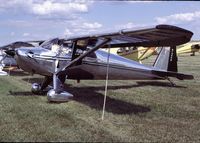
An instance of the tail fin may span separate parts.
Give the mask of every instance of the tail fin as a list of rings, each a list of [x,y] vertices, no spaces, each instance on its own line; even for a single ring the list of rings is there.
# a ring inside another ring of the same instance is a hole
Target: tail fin
[[[178,72],[177,63],[178,60],[176,52],[176,47],[174,46],[170,46],[172,47],[163,47],[160,52],[153,66],[157,69],[167,71]]]

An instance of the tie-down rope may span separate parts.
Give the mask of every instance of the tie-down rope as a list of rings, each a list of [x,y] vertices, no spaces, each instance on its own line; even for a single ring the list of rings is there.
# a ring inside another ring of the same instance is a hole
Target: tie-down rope
[[[104,98],[103,109],[102,116],[102,120],[104,120],[105,107],[106,103],[107,91],[108,84],[109,70],[109,66],[110,52],[110,46],[108,49],[107,63],[107,67],[106,76],[106,80],[105,91]]]

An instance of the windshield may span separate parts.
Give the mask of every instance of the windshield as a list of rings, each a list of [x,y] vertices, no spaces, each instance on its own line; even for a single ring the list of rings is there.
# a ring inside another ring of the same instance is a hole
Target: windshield
[[[72,52],[70,51],[72,51],[71,44],[68,42],[61,39],[55,38],[53,39],[49,39],[51,40],[46,41],[40,45],[42,46],[40,47],[50,50],[55,53],[59,56],[71,56]]]
[[[53,38],[55,39],[51,39],[46,41],[41,44],[41,48],[42,46],[43,48],[51,50],[52,46],[52,45],[57,44],[58,44],[58,40],[60,39],[56,38]]]

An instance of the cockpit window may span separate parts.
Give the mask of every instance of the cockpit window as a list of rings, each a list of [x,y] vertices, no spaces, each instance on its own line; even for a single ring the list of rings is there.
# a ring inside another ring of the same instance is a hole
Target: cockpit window
[[[53,38],[55,39],[51,39],[42,43],[41,46],[42,47],[46,49],[52,50],[51,49],[52,45],[57,44],[58,44],[59,39],[57,38]]]
[[[52,39],[51,39],[42,43],[41,46],[41,47],[49,50],[54,53],[58,56],[63,56],[72,57],[72,53],[73,43],[72,41],[66,41],[62,39],[56,38]],[[93,40],[92,42],[87,40],[78,40],[76,44],[76,50],[74,54],[75,57],[79,56],[85,52],[86,52],[91,48],[93,47],[93,43],[94,44],[97,42]],[[87,57],[94,58],[96,58],[96,54],[94,53],[92,53],[87,56]],[[89,45],[91,46],[88,46]]]
[[[68,55],[66,56],[71,56],[72,52],[72,48],[70,44],[63,41],[63,40],[56,38],[52,39],[51,39],[47,41],[46,41],[40,45],[42,46],[40,47],[50,50],[55,53],[59,56],[64,56]]]

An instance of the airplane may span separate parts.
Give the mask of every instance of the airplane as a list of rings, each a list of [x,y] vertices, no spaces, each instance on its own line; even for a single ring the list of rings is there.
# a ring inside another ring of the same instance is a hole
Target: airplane
[[[39,94],[47,90],[47,98],[49,102],[67,102],[74,96],[63,89],[63,85],[66,79],[73,79],[78,81],[83,80],[100,80],[104,79],[121,80],[168,80],[172,83],[169,77],[174,77],[181,80],[187,79],[188,80],[193,79],[193,76],[181,73],[178,73],[177,62],[176,46],[186,43],[190,40],[193,34],[192,32],[182,28],[170,25],[156,25],[155,27],[137,30],[133,29],[126,29],[115,32],[82,36],[77,36],[65,38],[55,38],[44,41],[38,41],[40,46],[34,46],[27,42],[15,42],[1,47],[8,55],[12,55],[16,60],[19,67],[25,71],[34,74],[38,74],[44,76],[44,80],[43,83],[32,83],[32,93]],[[153,65],[154,66],[147,66],[126,58],[101,50],[105,48],[130,47],[132,46],[157,47],[162,47],[158,56]],[[52,82],[52,87],[50,86]]]
[[[177,54],[179,55],[188,53],[192,53],[189,55],[194,56],[195,56],[195,52],[200,52],[200,42],[198,41],[191,41],[191,42],[181,45],[177,46]]]

